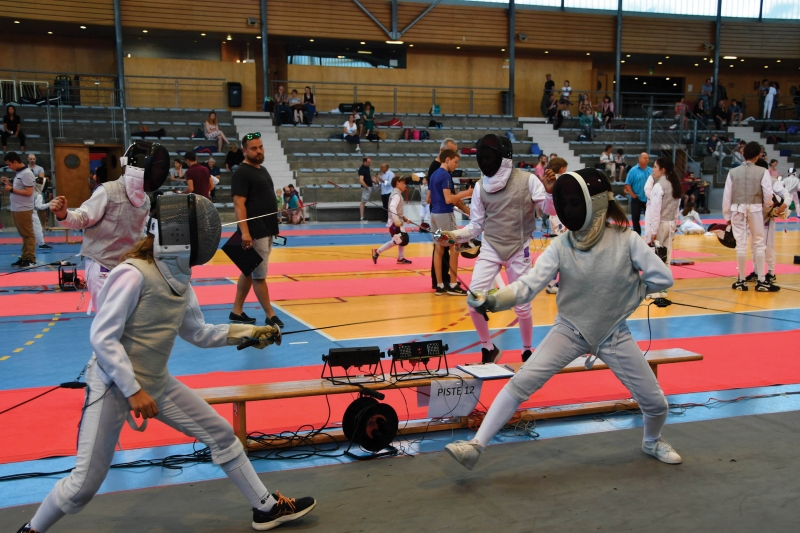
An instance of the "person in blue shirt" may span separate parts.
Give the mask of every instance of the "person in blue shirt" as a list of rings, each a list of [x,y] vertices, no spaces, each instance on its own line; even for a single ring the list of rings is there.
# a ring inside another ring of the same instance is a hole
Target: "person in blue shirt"
[[[459,155],[455,150],[445,149],[440,154],[441,167],[430,176],[429,190],[431,214],[431,231],[456,231],[457,227],[454,206],[464,198],[471,197],[473,190],[471,188],[454,195],[453,191],[452,172],[458,167]],[[437,281],[436,294],[438,296],[446,293],[450,295],[466,295],[466,291],[461,287],[457,280],[457,273],[459,252],[451,251],[450,256],[450,280],[449,287],[445,288],[442,279],[442,257],[446,246],[435,242],[434,257],[433,262]]]
[[[624,187],[624,192],[631,197],[631,214],[633,229],[636,233],[641,234],[640,218],[642,213],[645,209],[647,199],[645,191],[645,185],[648,178],[652,174],[652,169],[648,166],[649,160],[649,154],[642,152],[638,159],[638,165],[631,168],[628,172]]]

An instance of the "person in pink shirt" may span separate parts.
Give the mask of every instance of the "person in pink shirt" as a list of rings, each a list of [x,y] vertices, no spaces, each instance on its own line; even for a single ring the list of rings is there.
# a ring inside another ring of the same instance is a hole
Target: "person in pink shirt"
[[[542,179],[544,176],[546,170],[548,159],[546,155],[542,154],[539,157],[538,163],[533,169],[533,171],[538,178]]]

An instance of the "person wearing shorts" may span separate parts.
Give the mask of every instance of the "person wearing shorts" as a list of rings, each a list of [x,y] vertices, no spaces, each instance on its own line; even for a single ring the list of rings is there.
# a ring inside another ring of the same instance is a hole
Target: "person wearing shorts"
[[[252,324],[257,320],[248,316],[243,310],[244,301],[252,288],[266,315],[266,325],[285,326],[271,306],[266,280],[268,269],[268,262],[272,247],[273,237],[279,233],[277,214],[277,201],[274,193],[274,184],[268,172],[261,164],[264,159],[264,149],[259,133],[245,135],[241,142],[245,157],[243,162],[232,176],[231,193],[233,197],[235,214],[241,234],[242,248],[255,250],[263,260],[250,276],[240,274],[233,309],[229,316],[230,322]],[[243,220],[253,217],[261,217],[247,221]]]
[[[431,228],[434,233],[438,230],[447,231],[454,231],[458,229],[453,205],[472,195],[472,188],[468,189],[457,194],[453,193],[453,183],[451,174],[458,167],[459,155],[454,150],[445,149],[440,154],[441,167],[430,176],[429,193],[431,200]],[[457,278],[458,260],[459,254],[451,250],[449,263],[450,279],[449,287],[445,288],[442,278],[442,258],[444,249],[452,245],[435,243],[434,258],[433,262],[437,281],[435,292],[437,296],[444,294],[464,296],[466,292],[460,285]]]
[[[370,169],[371,161],[371,157],[364,157],[361,166],[358,171],[359,181],[361,188],[360,217],[360,221],[365,221],[365,208],[370,199],[374,184]]]

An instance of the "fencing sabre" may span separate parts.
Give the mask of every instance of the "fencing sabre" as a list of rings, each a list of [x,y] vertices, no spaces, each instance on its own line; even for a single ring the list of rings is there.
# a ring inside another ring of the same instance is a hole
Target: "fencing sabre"
[[[275,212],[257,216],[244,219],[232,222],[221,224],[222,227],[228,226],[255,219],[261,218],[278,214],[282,212],[281,210]],[[317,202],[312,202],[314,203],[305,204],[298,208],[298,209],[312,206],[317,205]]]

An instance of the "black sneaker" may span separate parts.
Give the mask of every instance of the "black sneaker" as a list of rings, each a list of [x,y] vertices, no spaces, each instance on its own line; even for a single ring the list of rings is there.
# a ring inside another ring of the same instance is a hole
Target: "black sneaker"
[[[273,529],[284,523],[295,520],[309,513],[316,506],[316,501],[310,497],[305,497],[297,499],[286,497],[277,492],[272,495],[278,501],[267,513],[254,508],[252,527],[255,530],[264,531]]]
[[[409,260],[405,258],[400,258],[402,259],[397,259],[397,264],[412,264],[412,261]]]
[[[746,282],[749,282],[754,283],[758,281],[758,276],[755,272],[750,273],[745,279]]]
[[[777,277],[773,274],[771,273],[767,273],[765,276],[765,281],[769,283],[773,284],[777,281]]]
[[[742,280],[738,280],[732,285],[732,289],[740,291],[748,291],[749,289],[746,283],[747,282]]]
[[[36,530],[32,529],[30,525],[30,523],[28,523],[24,525],[16,532],[19,533],[37,533]]]
[[[48,250],[52,250],[53,248],[53,247],[45,243],[38,246],[38,249]]]
[[[446,293],[447,291],[444,287],[440,287],[438,286],[436,287],[435,288],[435,294],[436,296],[440,296]]]
[[[492,363],[496,363],[501,357],[502,351],[494,345],[491,351],[484,348],[481,349],[482,355],[482,364]]]
[[[455,287],[451,286],[447,287],[446,291],[448,295],[465,296],[467,295],[467,291],[466,291],[462,288],[461,287],[460,283],[457,283]]]
[[[256,324],[256,319],[250,317],[244,312],[240,315],[231,312],[229,315],[229,320],[234,323],[251,324]]]
[[[377,262],[379,255],[377,249],[372,249],[372,259],[374,264],[377,264]]]
[[[762,282],[758,281],[756,285],[755,292],[776,292],[780,291],[780,287],[771,283],[767,281]]]
[[[529,359],[532,354],[532,351],[530,350],[525,350],[521,355],[522,361],[525,362]]]
[[[265,322],[268,325],[273,325],[278,327],[281,329],[283,329],[285,325],[277,315],[276,315],[272,317],[268,317]]]
[[[10,265],[10,266],[15,267],[22,267],[25,262],[25,260],[24,260],[20,258],[20,259]]]

